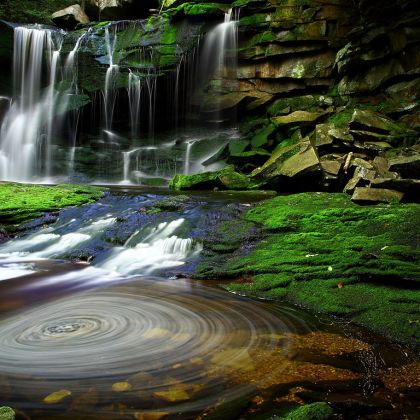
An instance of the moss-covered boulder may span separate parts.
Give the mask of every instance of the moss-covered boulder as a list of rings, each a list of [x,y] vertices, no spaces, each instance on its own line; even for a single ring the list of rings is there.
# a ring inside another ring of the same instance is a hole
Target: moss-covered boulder
[[[13,409],[9,407],[5,406],[1,406],[3,407],[0,407],[0,420],[15,420],[15,413]]]
[[[64,207],[82,205],[96,200],[103,196],[104,192],[103,188],[90,186],[72,185],[42,186],[29,184],[7,183],[0,183],[0,222],[9,224],[20,223],[40,216],[45,212],[59,210]]]
[[[200,173],[193,175],[176,175],[170,182],[169,187],[176,190],[212,189],[216,188],[224,189],[239,190],[256,189],[262,184],[253,180],[249,176],[236,172],[232,166],[228,166],[218,171]]]

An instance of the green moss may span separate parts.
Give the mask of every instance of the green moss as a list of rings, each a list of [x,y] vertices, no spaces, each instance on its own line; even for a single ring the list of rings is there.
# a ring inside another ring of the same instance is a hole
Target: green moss
[[[73,0],[36,0],[38,1],[30,0],[2,0],[0,7],[0,19],[3,19],[7,21],[23,23],[34,23],[51,24],[51,17],[52,13],[75,3]]]
[[[192,175],[176,175],[170,182],[169,187],[176,190],[183,190],[202,189],[217,188],[237,190],[255,189],[259,187],[260,185],[253,181],[248,176],[235,171],[232,166],[228,166],[218,171],[200,173]]]
[[[14,420],[15,418],[15,413],[13,409],[9,407],[5,406],[1,406],[3,407],[0,407],[0,420]]]
[[[420,336],[418,325],[420,321],[418,280],[420,276],[420,267],[418,263],[420,236],[416,224],[420,214],[419,204],[393,205],[381,205],[361,207],[342,194],[304,193],[290,196],[280,196],[256,206],[245,215],[245,220],[262,225],[268,234],[247,256],[229,258],[224,264],[203,270],[198,266],[198,277],[226,278],[253,275],[253,282],[227,285],[228,289],[239,293],[268,298],[283,298],[306,306],[314,310],[347,317],[380,333],[399,340],[410,341],[418,340]]]
[[[338,113],[336,113],[329,117],[328,121],[336,126],[341,128],[347,126],[350,122],[352,118],[353,113],[354,109],[346,109]]]
[[[59,210],[64,207],[80,205],[91,202],[100,198],[103,194],[103,189],[91,186],[67,185],[59,185],[52,187],[35,185],[12,183],[0,183],[0,222],[9,224],[20,223],[40,216],[43,212]]]
[[[332,408],[328,404],[324,402],[316,402],[318,403],[307,404],[293,410],[287,415],[277,419],[288,420],[327,420],[331,418],[334,413]]]

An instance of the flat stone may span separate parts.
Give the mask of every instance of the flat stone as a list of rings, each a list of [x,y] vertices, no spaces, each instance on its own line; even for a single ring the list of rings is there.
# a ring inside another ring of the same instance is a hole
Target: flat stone
[[[363,168],[367,170],[373,170],[374,168],[374,166],[365,160],[355,157],[352,161],[352,166],[355,166]]]
[[[328,160],[324,161],[321,161],[321,166],[324,171],[335,176],[337,176],[341,170],[342,164],[341,162],[334,160]]]
[[[404,193],[397,191],[388,189],[378,188],[356,187],[352,196],[352,201],[359,202],[370,202],[374,203],[381,202],[400,202],[404,196]]]

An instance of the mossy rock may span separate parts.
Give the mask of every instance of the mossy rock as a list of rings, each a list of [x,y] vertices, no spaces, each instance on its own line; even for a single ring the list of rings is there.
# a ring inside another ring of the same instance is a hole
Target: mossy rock
[[[307,404],[293,410],[289,414],[284,417],[278,419],[285,420],[328,420],[333,416],[334,412],[332,408],[328,404],[324,402],[316,402],[318,403]]]
[[[14,420],[15,418],[15,413],[13,409],[9,407],[5,406],[1,406],[3,407],[0,407],[0,420]]]
[[[218,171],[200,173],[192,175],[176,175],[170,182],[169,187],[176,190],[210,189],[218,188],[223,189],[239,190],[256,189],[262,184],[252,180],[246,175],[236,172],[232,166],[228,166]]]
[[[0,222],[11,224],[20,223],[40,216],[45,212],[59,210],[64,207],[82,205],[96,200],[103,196],[105,190],[99,187],[75,185],[68,185],[64,184],[51,187],[28,184],[8,183],[0,183]]]

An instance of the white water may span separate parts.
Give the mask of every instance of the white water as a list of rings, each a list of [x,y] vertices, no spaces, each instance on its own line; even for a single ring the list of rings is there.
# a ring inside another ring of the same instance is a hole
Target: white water
[[[77,272],[76,278],[85,278],[92,276],[93,270],[98,270],[95,274],[116,279],[122,276],[141,275],[147,275],[159,270],[183,265],[188,257],[198,254],[202,249],[202,245],[189,238],[180,238],[174,234],[183,224],[185,220],[181,218],[170,222],[164,222],[153,228],[139,241],[137,237],[142,233],[137,230],[123,246],[113,248],[106,259],[89,268]],[[85,226],[69,233],[61,234],[52,227],[46,229],[22,239],[16,239],[0,246],[0,281],[23,276],[36,272],[34,266],[27,263],[48,259],[58,258],[77,249],[82,249],[84,245],[103,234],[106,229],[113,225],[117,220],[110,216],[102,219],[91,221]],[[67,224],[70,226],[77,221],[73,219]]]
[[[52,141],[58,128],[58,114],[67,108],[69,99],[76,85],[75,66],[74,56],[79,45],[79,40],[65,63],[64,69],[60,69],[60,51],[63,38],[63,33],[56,31],[34,27],[15,27],[14,32],[14,48],[13,67],[14,85],[15,93],[8,111],[3,120],[0,131],[0,180],[21,181],[48,180],[52,174]],[[65,91],[60,91],[55,88],[62,72],[69,80],[69,85]],[[49,82],[45,88],[42,82],[44,77]]]
[[[116,248],[108,259],[98,266],[100,268],[123,275],[145,274],[149,274],[159,269],[174,267],[183,265],[187,257],[197,254],[202,250],[202,245],[194,243],[191,238],[183,239],[178,237],[173,233],[184,223],[184,219],[179,219],[174,221],[161,223],[145,238],[133,248],[128,247],[130,240],[127,242],[125,247]]]

